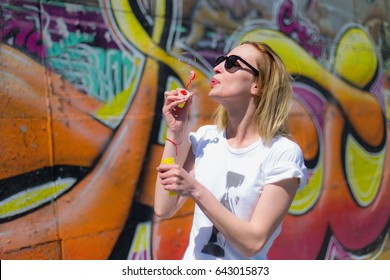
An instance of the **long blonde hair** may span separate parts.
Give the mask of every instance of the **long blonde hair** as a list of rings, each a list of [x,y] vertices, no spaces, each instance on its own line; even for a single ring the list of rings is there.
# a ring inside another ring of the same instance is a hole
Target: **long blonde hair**
[[[259,95],[254,98],[256,109],[253,120],[258,128],[259,133],[265,143],[269,143],[271,139],[278,135],[290,137],[287,118],[290,110],[290,101],[292,93],[291,83],[292,79],[287,71],[283,62],[279,56],[266,44],[262,42],[245,41],[241,44],[249,44],[255,47],[261,54],[256,63],[260,75],[256,77],[256,81],[260,90]],[[226,129],[228,120],[228,116],[224,107],[219,105],[214,114],[214,122],[220,130]]]

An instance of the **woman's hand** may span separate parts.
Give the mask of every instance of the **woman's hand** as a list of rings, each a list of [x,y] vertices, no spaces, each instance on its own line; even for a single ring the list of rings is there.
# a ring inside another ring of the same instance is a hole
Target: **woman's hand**
[[[181,196],[186,197],[191,197],[195,190],[195,186],[197,186],[197,182],[195,178],[189,173],[179,165],[175,164],[160,164],[157,168],[158,174],[161,184],[166,191],[172,191]]]
[[[164,96],[165,102],[162,111],[169,131],[173,133],[177,136],[181,135],[183,132],[187,123],[188,118],[189,110],[192,100],[192,94],[191,92],[186,100],[181,96],[179,95],[179,91],[184,89],[178,89],[169,91],[165,91]],[[183,108],[180,108],[179,105],[184,102],[185,100],[185,104]]]

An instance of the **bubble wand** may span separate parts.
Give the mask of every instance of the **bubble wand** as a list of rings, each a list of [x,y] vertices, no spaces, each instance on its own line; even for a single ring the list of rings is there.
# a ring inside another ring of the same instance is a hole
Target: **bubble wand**
[[[193,70],[191,70],[190,75],[189,81],[188,82],[184,89],[180,90],[179,92],[179,96],[184,98],[185,101],[179,104],[178,106],[179,108],[183,108],[185,104],[185,103],[189,96],[189,92],[188,89],[190,85],[195,78],[196,76],[196,72]]]
[[[185,85],[185,89],[189,89],[188,88],[192,82],[195,78],[196,76],[196,72],[193,70],[191,70],[190,74],[190,78],[186,86]]]

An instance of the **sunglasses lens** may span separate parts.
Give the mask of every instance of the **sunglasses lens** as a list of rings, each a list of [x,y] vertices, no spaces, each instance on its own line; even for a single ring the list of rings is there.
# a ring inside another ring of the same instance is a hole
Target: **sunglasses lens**
[[[232,56],[228,57],[225,63],[225,66],[226,70],[231,70],[234,66],[238,66],[236,65],[237,59],[237,57],[235,56]]]
[[[215,62],[214,67],[218,65],[224,61],[227,57],[223,56],[221,56],[217,58]]]

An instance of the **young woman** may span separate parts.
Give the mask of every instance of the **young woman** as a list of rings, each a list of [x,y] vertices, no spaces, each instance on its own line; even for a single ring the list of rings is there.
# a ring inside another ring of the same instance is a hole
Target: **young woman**
[[[226,56],[222,56],[216,59],[209,97],[220,104],[215,115],[215,124],[202,126],[196,131],[189,134],[189,141],[185,141],[185,130],[191,100],[191,96],[182,110],[177,107],[183,101],[176,90],[165,92],[165,101],[163,112],[168,128],[167,139],[162,158],[174,158],[175,164],[162,164],[157,168],[158,176],[156,185],[154,210],[157,216],[164,218],[171,217],[183,204],[187,198],[193,199],[195,203],[194,217],[188,246],[183,259],[267,259],[267,252],[280,231],[282,222],[292,202],[298,188],[304,186],[306,181],[306,169],[301,149],[298,145],[288,138],[287,118],[289,113],[291,92],[291,78],[279,56],[266,44],[258,42],[245,42],[235,48]]]

